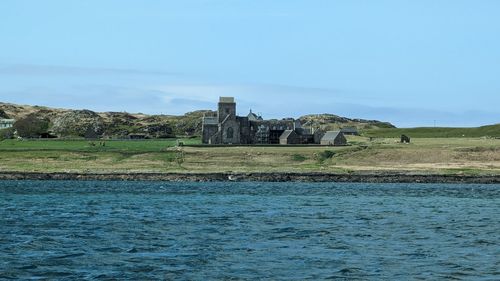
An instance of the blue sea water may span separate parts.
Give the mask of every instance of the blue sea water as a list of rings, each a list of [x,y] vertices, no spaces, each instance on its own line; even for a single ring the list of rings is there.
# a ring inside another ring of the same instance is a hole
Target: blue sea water
[[[60,181],[0,181],[0,279],[29,280],[354,280],[500,280],[500,185],[304,183],[172,183],[150,182]]]

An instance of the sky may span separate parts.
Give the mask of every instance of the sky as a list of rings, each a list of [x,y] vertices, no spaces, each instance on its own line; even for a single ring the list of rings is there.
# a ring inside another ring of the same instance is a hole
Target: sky
[[[208,0],[81,0],[1,0],[0,5],[0,102],[103,111],[121,111],[157,114],[178,114],[201,109],[215,109],[219,96],[235,96],[238,113],[245,116],[250,109],[266,118],[299,117],[306,114],[330,113],[348,117],[388,121],[399,127],[434,126],[473,126],[500,123],[500,1],[494,0]]]

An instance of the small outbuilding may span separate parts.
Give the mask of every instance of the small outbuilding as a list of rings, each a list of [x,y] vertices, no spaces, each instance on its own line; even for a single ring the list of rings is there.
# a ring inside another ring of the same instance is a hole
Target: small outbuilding
[[[133,140],[148,139],[148,136],[146,134],[142,134],[136,133],[138,134],[129,134],[128,137],[129,139]]]
[[[281,145],[298,144],[302,143],[301,142],[301,139],[299,135],[293,130],[285,130],[281,135],[279,139]]]
[[[325,134],[326,132],[320,129],[316,130],[314,130],[313,135],[314,140],[314,144],[321,144],[321,140]]]
[[[347,145],[347,141],[344,135],[341,131],[327,131],[321,139],[321,145],[330,146],[340,146]]]
[[[355,127],[345,127],[340,130],[344,135],[353,135],[358,136],[359,134],[358,129]]]

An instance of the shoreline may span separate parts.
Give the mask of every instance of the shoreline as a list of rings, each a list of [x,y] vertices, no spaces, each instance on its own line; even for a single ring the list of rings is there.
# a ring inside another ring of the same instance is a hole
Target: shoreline
[[[53,173],[33,172],[0,172],[0,180],[88,180],[111,181],[159,181],[182,182],[345,182],[368,183],[456,183],[479,184],[500,184],[500,175],[478,175],[474,176],[466,175],[420,174],[414,174],[402,172],[375,172],[343,174],[327,173],[280,173],[276,172],[272,173],[210,173],[71,173],[57,172]]]

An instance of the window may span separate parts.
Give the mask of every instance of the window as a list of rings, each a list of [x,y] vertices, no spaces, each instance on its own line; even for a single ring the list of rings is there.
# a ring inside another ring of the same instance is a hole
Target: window
[[[226,135],[227,139],[232,139],[234,134],[234,132],[233,127],[232,129],[231,127],[227,129],[227,131]]]
[[[230,114],[230,109],[228,108],[225,109],[226,114]]]

